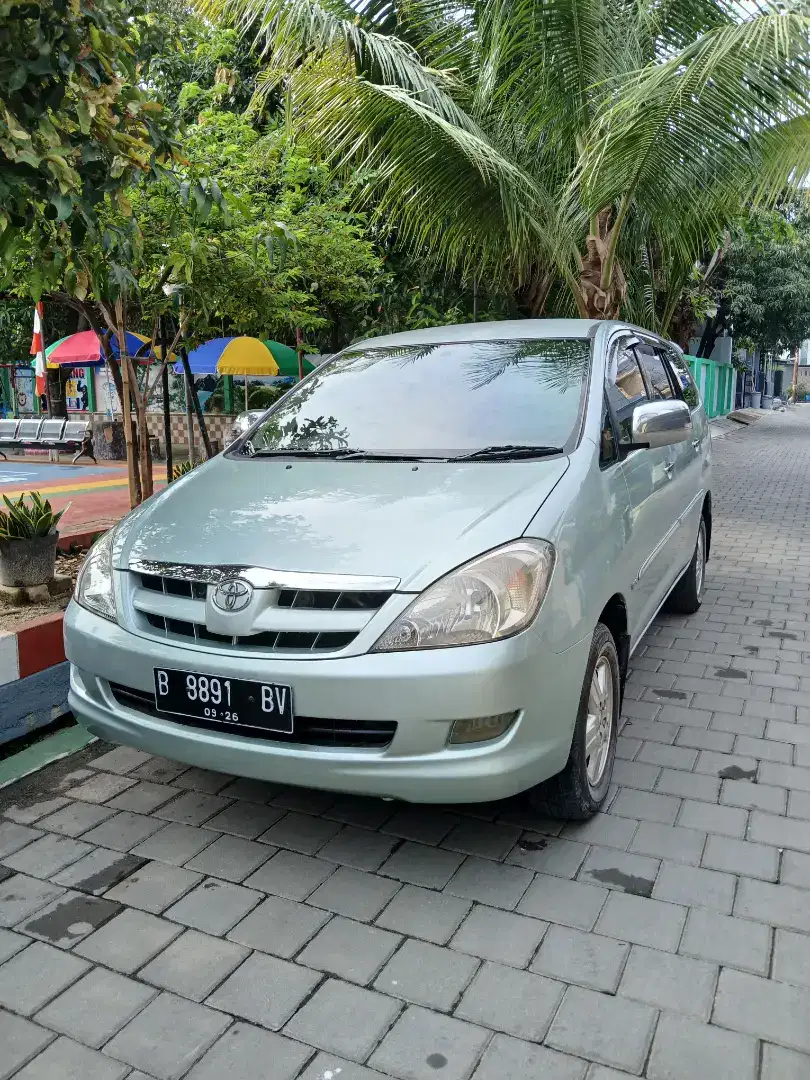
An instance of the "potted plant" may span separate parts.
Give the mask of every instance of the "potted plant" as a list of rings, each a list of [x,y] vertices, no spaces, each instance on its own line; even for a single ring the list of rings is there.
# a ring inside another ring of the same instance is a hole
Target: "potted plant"
[[[64,511],[54,512],[49,501],[36,492],[30,492],[27,503],[25,492],[15,501],[3,495],[6,511],[0,510],[0,586],[23,587],[45,584],[54,578],[58,536],[57,525]]]

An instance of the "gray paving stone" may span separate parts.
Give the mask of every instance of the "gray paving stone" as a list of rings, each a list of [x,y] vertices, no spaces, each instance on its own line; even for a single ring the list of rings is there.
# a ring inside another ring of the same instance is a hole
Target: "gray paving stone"
[[[716,871],[673,863],[663,862],[653,892],[653,898],[687,906],[704,907],[724,913],[731,913],[735,892],[735,880],[732,875]]]
[[[718,966],[690,957],[634,945],[631,950],[619,988],[620,994],[659,1008],[685,1014],[709,1021],[718,974]]]
[[[561,1000],[565,987],[560,983],[541,975],[486,961],[478,972],[456,1008],[455,1015],[486,1027],[538,1042],[543,1040]]]
[[[321,975],[296,964],[260,953],[253,953],[207,1000],[209,1005],[272,1030],[280,1029],[321,981]]]
[[[564,925],[586,930],[592,929],[608,895],[608,890],[579,882],[569,881],[539,874],[524,895],[518,907],[521,913]]]
[[[653,1008],[619,997],[612,997],[579,987],[569,987],[550,1029],[546,1042],[550,1047],[607,1065],[638,1073],[642,1070],[652,1039],[657,1014]]]
[[[285,958],[291,958],[306,944],[331,916],[307,906],[278,897],[272,896],[264,900],[227,934],[229,939],[255,949]]]
[[[39,823],[40,827],[63,835],[76,837],[115,815],[115,810],[108,807],[76,801],[69,804],[53,814],[43,819]]]
[[[772,978],[778,981],[787,982],[799,986],[810,987],[810,937],[783,930],[776,929],[775,938]]]
[[[99,772],[75,787],[70,788],[64,793],[70,798],[90,803],[103,803],[125,791],[136,784],[136,780],[104,772]]]
[[[723,780],[720,801],[724,804],[742,807],[746,809],[758,809],[767,811],[777,814],[783,814],[785,810],[786,794],[784,789],[769,786],[740,780]]]
[[[761,812],[755,811],[751,816],[748,834],[750,840],[780,848],[787,848],[810,853],[810,829],[805,821],[782,817]]]
[[[246,879],[244,883],[247,887],[282,896],[292,900],[303,900],[334,872],[334,864],[325,862],[315,858],[288,851],[278,851],[272,858]]]
[[[101,967],[95,967],[37,1014],[36,1021],[51,1029],[74,1038],[91,1047],[98,1049],[144,1008],[157,992],[149,987]]]
[[[188,930],[175,940],[139,972],[139,978],[157,987],[196,1001],[203,1001],[249,954],[249,950],[243,946],[206,935],[194,930]]]
[[[629,951],[629,947],[610,938],[565,927],[552,926],[545,936],[538,952],[531,965],[531,970],[568,982],[611,993],[616,991]]]
[[[763,1047],[761,1080],[806,1080],[810,1073],[810,1056],[770,1044],[765,1043]]]
[[[527,1080],[530,1076],[546,1080],[581,1080],[584,1075],[585,1062],[543,1047],[505,1035],[497,1034],[488,1046],[472,1080]]]
[[[223,1032],[230,1023],[230,1018],[217,1011],[168,993],[161,993],[105,1046],[105,1053],[140,1069],[159,1080],[178,1080]]]
[[[307,902],[312,905],[360,921],[372,921],[400,889],[399,884],[385,878],[348,867],[339,867],[329,878],[310,895]]]
[[[656,791],[687,798],[716,802],[719,795],[721,783],[719,778],[703,774],[686,772],[672,769],[663,769],[656,785]]]
[[[241,801],[232,804],[205,822],[205,828],[241,837],[245,839],[256,839],[283,815],[283,810],[260,805],[250,802]]]
[[[508,856],[508,863],[539,872],[570,879],[576,876],[589,850],[587,844],[576,842],[561,838],[528,833],[521,839]]]
[[[621,850],[627,850],[631,843],[638,827],[638,823],[629,818],[622,818],[600,813],[592,817],[589,821],[580,823],[576,822],[567,824],[561,833],[564,838],[586,844],[596,844]]]
[[[692,1020],[682,1016],[664,1013],[657,1028],[647,1072],[648,1080],[693,1080],[697,1077],[727,1078],[732,1080],[756,1080],[758,1068],[758,1047],[755,1039]]]
[[[439,944],[447,943],[471,908],[471,902],[456,897],[411,885],[404,885],[377,918],[376,924],[384,928]]]
[[[641,822],[630,846],[632,852],[659,857],[674,862],[699,865],[706,838],[706,832],[650,822]]]
[[[129,850],[160,829],[163,823],[155,818],[126,811],[120,811],[112,817],[82,834],[83,841],[124,852]]]
[[[264,781],[247,778],[235,778],[218,793],[223,797],[236,799],[258,804],[265,804],[281,792],[282,786]]]
[[[134,873],[108,891],[107,897],[121,902],[127,905],[157,914],[163,911],[170,905],[192,889],[201,881],[201,876],[189,870],[155,862],[145,864]]]
[[[165,911],[165,917],[210,934],[224,935],[263,899],[262,894],[242,886],[208,878]]]
[[[71,838],[54,834],[46,834],[20,850],[4,858],[5,864],[13,870],[39,878],[48,878],[72,863],[91,850],[91,845]]]
[[[810,907],[807,891],[787,885],[779,885],[747,878],[741,878],[734,906],[734,914],[745,918],[754,919],[772,926],[798,930],[804,932],[810,932]]]
[[[310,1049],[280,1035],[240,1022],[230,1027],[196,1064],[188,1075],[188,1080],[222,1080],[226,1077],[230,1080],[256,1080],[263,1076],[270,1076],[266,1071],[272,1062],[272,1080],[293,1080],[311,1053]]]
[[[21,849],[43,835],[40,830],[8,821],[0,821],[0,858],[5,860],[9,856]]]
[[[324,816],[342,823],[371,830],[377,830],[396,813],[396,804],[384,801],[378,798],[346,795],[335,799],[330,806],[323,811]]]
[[[233,777],[219,772],[197,767],[192,767],[185,770],[172,781],[179,788],[209,794],[216,794],[233,781]]]
[[[515,908],[532,880],[533,874],[528,870],[496,863],[489,860],[470,856],[465,860],[445,887],[445,891],[451,894],[499,908],[510,910]]]
[[[518,827],[498,823],[475,821],[465,819],[455,826],[442,842],[443,847],[469,855],[496,860],[501,860],[508,854],[521,835]]]
[[[440,890],[445,886],[464,859],[461,854],[428,846],[420,843],[406,842],[387,859],[377,872],[411,884]]]
[[[762,737],[767,722],[759,718],[746,715],[741,716],[728,713],[718,712],[713,714],[710,728],[714,730],[732,733],[736,735],[747,735],[753,737]],[[741,687],[735,687],[734,691],[740,691]],[[753,688],[747,686],[746,690],[750,692]],[[762,692],[767,696],[767,691]]]
[[[169,823],[132,849],[132,854],[145,859],[158,861],[176,866],[182,866],[216,839],[208,830],[178,823]]]
[[[810,791],[810,768],[803,768],[771,762],[761,762],[759,779],[761,783],[785,788]],[[806,705],[806,693],[804,702]]]
[[[0,1057],[0,1080],[7,1080],[27,1062],[33,1058],[55,1038],[54,1034],[29,1021],[0,1008],[0,1046],[2,1050]]]
[[[290,812],[282,817],[262,834],[261,841],[306,854],[313,855],[341,830],[339,823],[310,815]]]
[[[596,932],[616,939],[672,952],[677,950],[686,917],[686,909],[678,905],[612,891],[596,924]]]
[[[125,854],[102,848],[95,848],[76,862],[54,875],[52,879],[55,883],[93,895],[100,895],[118,884],[144,865],[144,860]]]
[[[324,814],[336,799],[332,793],[297,787],[284,788],[272,798],[272,805],[287,810],[316,815]]]
[[[690,770],[694,767],[698,755],[696,750],[679,746],[671,746],[661,743],[645,742],[639,752],[636,760],[661,767]]]
[[[459,816],[428,807],[408,806],[395,813],[381,828],[381,832],[424,844],[431,845],[438,845],[459,821]]]
[[[777,881],[779,860],[777,849],[767,846],[715,835],[709,837],[702,861],[703,866],[731,873],[760,878],[771,881]]]
[[[805,820],[810,820],[810,792],[794,791],[790,793],[788,804],[788,815]]]
[[[687,799],[683,803],[677,822],[679,826],[740,838],[744,838],[747,822],[746,810]]]
[[[23,1080],[121,1080],[128,1071],[126,1066],[65,1037],[60,1037],[27,1065],[17,1076]]]
[[[791,885],[803,888],[810,888],[810,855],[801,854],[793,851],[785,850],[782,856],[780,875],[780,883]]]
[[[287,1024],[285,1033],[310,1045],[358,1061],[364,1061],[391,1025],[402,1007],[389,997],[332,979],[325,982]]]
[[[620,791],[618,797],[611,806],[611,813],[617,816],[633,818],[643,821],[652,821],[668,824],[674,824],[680,805],[680,800],[670,795],[658,794],[625,788]]]
[[[405,1080],[435,1080],[438,1069],[443,1080],[467,1080],[490,1035],[488,1031],[460,1020],[434,1013],[418,1006],[409,1006],[395,1024],[370,1059],[369,1064],[383,1073]]]
[[[726,967],[721,971],[715,1003],[713,1021],[716,1025],[759,1037],[802,1052],[810,1052],[810,1024],[806,1021],[810,1013],[810,990],[763,978]]]
[[[19,804],[13,804],[4,808],[2,812],[4,817],[19,824],[26,825],[31,825],[47,815],[51,814],[69,804],[69,799],[62,797],[52,798]]]
[[[739,968],[763,975],[768,973],[770,956],[771,930],[766,926],[746,920],[731,917],[707,910],[694,909],[689,912],[679,952],[726,966]]]
[[[319,850],[319,858],[366,871],[376,871],[389,856],[397,841],[393,838],[362,828],[346,825]]]
[[[183,931],[181,927],[150,914],[128,908],[76,946],[74,951],[79,955],[126,974],[131,974],[155,956]]]
[[[60,887],[20,874],[15,874],[0,882],[0,927],[11,927],[38,911],[63,894],[65,890]]]
[[[373,986],[382,993],[446,1012],[450,1011],[478,968],[479,961],[467,955],[416,940],[407,940],[381,971]]]
[[[74,956],[36,940],[26,949],[15,954],[0,967],[0,1005],[24,1016],[30,1016],[87,971],[90,965]]]
[[[242,881],[262,865],[275,853],[275,849],[253,841],[233,836],[220,836],[185,864],[187,868],[217,878],[238,883]]]
[[[88,763],[95,769],[124,775],[143,765],[151,759],[151,755],[143,751],[129,747],[119,746]]]
[[[593,847],[579,872],[578,879],[593,884],[642,896],[650,896],[657,876],[660,864],[659,860],[632,853],[619,852],[609,848]]]
[[[369,984],[400,943],[400,935],[337,916],[324,926],[297,958],[300,963],[362,985]]]
[[[160,783],[170,783],[188,769],[187,765],[169,760],[161,757],[154,757],[132,770],[133,776]]]
[[[385,1080],[383,1074],[331,1054],[319,1053],[297,1079],[299,1080],[353,1080]]]
[[[516,967],[525,967],[534,954],[549,924],[544,921],[476,904],[453,938],[451,944],[453,949],[484,959],[492,960]]]
[[[67,892],[20,925],[19,929],[25,934],[64,948],[70,948],[117,914],[121,909],[121,905],[109,900],[74,892]]]
[[[0,965],[31,942],[27,938],[6,929],[0,929]]]
[[[734,748],[734,734],[694,728],[688,728],[684,727],[679,730],[675,745],[704,750],[710,750],[718,752],[729,752]]]
[[[164,804],[177,795],[177,789],[168,785],[158,784],[143,780],[138,782],[126,791],[110,800],[107,805],[118,810],[126,810],[143,814],[148,814]]]
[[[156,816],[164,819],[191,825],[201,825],[229,806],[229,800],[221,798],[215,795],[194,791],[187,791],[155,811]]]

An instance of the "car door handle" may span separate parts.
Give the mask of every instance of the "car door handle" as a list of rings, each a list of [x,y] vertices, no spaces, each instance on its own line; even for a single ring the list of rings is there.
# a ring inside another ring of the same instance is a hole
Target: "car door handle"
[[[663,467],[669,478],[671,478],[675,465],[674,460],[669,462],[665,463]]]
[[[695,450],[699,450],[701,446],[702,440],[700,439],[696,439],[692,441],[692,445]]]

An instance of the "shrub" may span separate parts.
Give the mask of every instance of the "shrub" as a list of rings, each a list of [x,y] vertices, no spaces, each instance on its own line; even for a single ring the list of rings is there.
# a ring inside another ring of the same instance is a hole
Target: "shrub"
[[[30,539],[47,536],[55,529],[64,511],[54,512],[49,501],[36,492],[32,492],[27,494],[31,501],[27,504],[25,492],[16,501],[2,495],[7,511],[0,511],[0,540]]]

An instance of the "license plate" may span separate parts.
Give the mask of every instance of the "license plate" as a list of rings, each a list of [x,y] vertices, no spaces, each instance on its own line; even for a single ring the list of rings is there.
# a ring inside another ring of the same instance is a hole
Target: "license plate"
[[[259,683],[218,677],[192,672],[154,668],[156,707],[159,711],[215,722],[291,734],[293,729],[292,687],[271,683]]]

